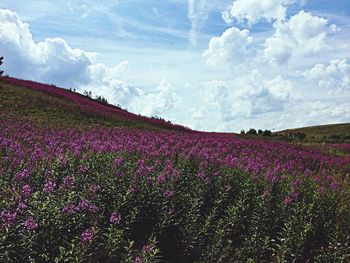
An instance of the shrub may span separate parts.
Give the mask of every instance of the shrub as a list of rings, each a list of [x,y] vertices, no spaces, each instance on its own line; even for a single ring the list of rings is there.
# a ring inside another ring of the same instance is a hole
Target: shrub
[[[262,136],[271,136],[272,134],[273,133],[269,130],[264,130],[262,134]]]
[[[246,134],[255,135],[257,135],[257,131],[255,129],[251,128]]]

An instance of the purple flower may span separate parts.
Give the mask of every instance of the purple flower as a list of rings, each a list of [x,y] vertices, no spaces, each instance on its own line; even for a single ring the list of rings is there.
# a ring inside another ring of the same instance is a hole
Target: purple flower
[[[290,196],[287,196],[284,201],[284,204],[287,205],[291,204],[293,200]]]
[[[78,207],[78,208],[80,211],[84,211],[89,209],[90,203],[88,200],[84,199],[83,199],[79,202]]]
[[[113,212],[110,217],[110,223],[115,224],[120,224],[120,222],[122,218],[120,213],[114,212]]]
[[[3,221],[4,225],[7,226],[11,225],[16,219],[17,217],[17,212],[3,211],[0,214],[0,221]]]
[[[169,198],[173,196],[174,195],[174,191],[167,189],[169,190],[166,190],[163,194],[164,197]]]
[[[89,170],[88,167],[82,166],[79,167],[79,172],[82,174],[84,174]]]
[[[160,183],[164,183],[166,181],[166,177],[165,174],[162,174],[157,177],[157,182]]]
[[[135,257],[134,262],[135,263],[142,263],[143,261],[142,257]]]
[[[84,242],[88,242],[92,241],[93,237],[93,231],[90,227],[89,229],[86,229],[81,235],[81,240]]]
[[[69,203],[62,209],[63,214],[64,213],[71,214],[75,212],[75,206],[73,204]]]
[[[121,157],[117,156],[114,161],[114,165],[117,166],[121,165],[123,161],[123,159]]]
[[[37,229],[38,225],[34,219],[32,218],[34,217],[29,217],[24,223],[25,228],[28,230],[33,230]]]
[[[335,182],[333,182],[332,184],[331,182],[330,189],[333,190],[337,190],[339,187],[339,183]]]
[[[91,204],[88,209],[90,211],[88,212],[94,213],[98,212],[99,209],[98,208],[95,204]]]
[[[53,192],[55,190],[56,184],[54,181],[49,180],[45,183],[44,188],[44,192],[49,193],[49,194]]]
[[[66,176],[63,181],[64,186],[66,189],[70,189],[72,187],[73,183],[73,178],[70,176]]]
[[[91,184],[90,191],[94,194],[96,194],[100,189],[100,187],[98,185],[94,184],[92,186]]]
[[[23,186],[22,189],[22,193],[25,198],[28,198],[30,196],[31,192],[31,187],[27,184]]]
[[[27,205],[25,203],[21,202],[18,203],[17,211],[21,212],[27,208]]]
[[[24,170],[17,172],[14,177],[15,180],[19,181],[28,179],[30,176],[30,172],[28,170],[24,169]]]
[[[154,251],[154,247],[151,245],[148,244],[144,246],[142,250],[143,253],[152,252]]]

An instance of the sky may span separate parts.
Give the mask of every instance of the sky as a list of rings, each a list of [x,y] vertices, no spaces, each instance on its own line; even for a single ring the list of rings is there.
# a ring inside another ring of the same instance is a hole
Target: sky
[[[111,103],[118,104],[132,112],[149,116],[157,116],[197,130],[227,132],[237,132],[251,128],[277,130],[289,128],[333,123],[350,122],[350,1],[345,0],[116,0],[0,0],[0,55],[5,57],[2,69],[10,76],[53,84],[66,88],[75,88],[78,92],[91,91],[95,96],[101,95]]]

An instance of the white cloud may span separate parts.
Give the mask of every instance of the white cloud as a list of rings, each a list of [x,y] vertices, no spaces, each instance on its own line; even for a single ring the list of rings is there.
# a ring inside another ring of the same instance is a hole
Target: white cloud
[[[63,86],[83,84],[89,82],[89,67],[95,54],[78,49],[71,48],[63,39],[57,38],[49,38],[44,41],[36,43],[33,39],[32,35],[27,24],[21,21],[17,14],[9,10],[0,9],[0,49],[6,61],[4,65],[5,73],[23,78],[28,78],[46,82],[50,82]]]
[[[207,110],[206,109],[202,107],[203,108],[201,108],[197,111],[192,114],[191,117],[192,119],[197,120],[202,120],[206,119],[206,118],[208,114]]]
[[[204,102],[213,104],[220,112],[222,122],[229,122],[244,117],[249,118],[271,112],[281,112],[285,110],[285,106],[296,101],[299,97],[294,89],[292,82],[279,76],[272,79],[266,80],[258,70],[252,70],[252,72],[246,75],[236,78],[229,82],[217,81],[208,82],[203,84],[203,88],[204,90],[202,95]]]
[[[134,111],[148,115],[160,115],[174,106],[175,96],[174,90],[170,84],[164,81],[160,83],[155,93],[150,93],[146,94],[143,90],[129,85],[125,75],[130,70],[130,66],[128,62],[124,61],[113,67],[108,67],[103,64],[93,62],[96,58],[97,54],[70,47],[64,39],[60,38],[48,38],[40,42],[35,42],[30,31],[28,24],[21,21],[15,12],[4,9],[0,9],[0,47],[1,55],[5,57],[4,69],[6,74],[16,77],[49,83],[62,86],[67,88],[72,87],[81,92],[85,90],[91,91],[95,95],[101,95],[108,99],[108,101],[114,104],[118,104]]]
[[[266,39],[264,52],[267,59],[271,61],[275,61],[279,64],[286,64],[290,59],[303,57],[316,54],[326,47],[326,40],[327,34],[336,32],[338,28],[334,25],[328,26],[328,20],[320,17],[314,16],[309,13],[301,11],[299,13],[293,16],[287,22],[278,22],[274,23],[275,31],[274,35],[271,37]]]
[[[235,27],[231,27],[224,32],[221,36],[211,38],[208,48],[203,55],[205,59],[207,64],[216,65],[224,62],[235,65],[240,64],[246,61],[251,58],[254,54],[254,50],[252,46],[253,39],[247,29],[241,30]]]
[[[319,87],[327,90],[331,92],[337,91],[350,90],[350,64],[344,59],[341,60],[337,59],[331,61],[330,61],[329,65],[320,64],[316,64],[314,67],[303,72],[302,74],[307,80],[312,81],[316,81]]]
[[[197,35],[201,29],[205,24],[208,18],[210,13],[216,6],[220,1],[221,0],[188,0],[188,18],[191,24],[191,28],[189,33],[190,35],[190,41],[192,45],[196,44],[197,40]]]
[[[151,116],[157,115],[155,116],[163,115],[165,111],[171,110],[174,106],[178,99],[173,86],[163,79],[159,84],[156,91],[151,93],[146,94],[141,91],[137,99],[133,101],[131,105],[131,109],[136,112],[138,112],[144,115]]]
[[[232,23],[234,20],[240,23],[248,22],[249,25],[255,24],[263,20],[270,22],[276,20],[281,21],[285,19],[286,15],[286,6],[296,3],[302,3],[307,2],[300,0],[234,0],[231,6],[227,10],[223,12],[222,16],[226,23]]]

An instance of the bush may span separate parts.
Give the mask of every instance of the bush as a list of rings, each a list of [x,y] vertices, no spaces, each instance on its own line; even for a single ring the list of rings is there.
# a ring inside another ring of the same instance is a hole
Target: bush
[[[252,135],[257,135],[257,131],[255,129],[252,128],[246,133]]]

